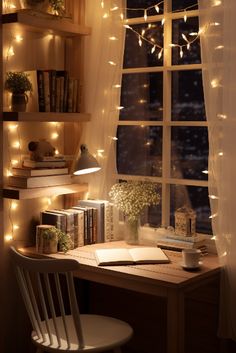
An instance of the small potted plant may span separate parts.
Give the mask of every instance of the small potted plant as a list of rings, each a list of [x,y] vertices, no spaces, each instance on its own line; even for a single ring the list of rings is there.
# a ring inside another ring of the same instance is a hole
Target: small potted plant
[[[29,79],[27,74],[23,72],[7,72],[6,77],[4,88],[8,91],[12,93],[11,106],[12,111],[22,112],[26,111],[26,105],[28,101],[28,97],[26,93],[27,92],[32,92],[32,85]]]
[[[39,225],[37,226],[36,237],[36,248],[37,252],[50,254],[51,253],[57,253],[58,249],[60,251],[67,252],[68,250],[73,248],[73,243],[70,236],[64,232],[63,232],[54,226],[50,225]]]

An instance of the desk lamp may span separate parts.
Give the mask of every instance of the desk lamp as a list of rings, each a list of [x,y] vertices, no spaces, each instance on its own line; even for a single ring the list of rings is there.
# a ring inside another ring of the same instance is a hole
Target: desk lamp
[[[90,154],[86,145],[84,144],[83,143],[80,147],[81,152],[80,156],[76,162],[75,165],[73,174],[76,175],[80,175],[92,173],[97,171],[101,169],[101,168],[96,159]]]

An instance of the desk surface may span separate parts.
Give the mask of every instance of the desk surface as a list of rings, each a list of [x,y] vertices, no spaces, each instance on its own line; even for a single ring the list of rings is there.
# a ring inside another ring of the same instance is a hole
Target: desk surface
[[[94,253],[96,249],[103,248],[119,248],[123,247],[130,248],[136,246],[131,246],[122,241],[112,242],[89,245],[69,251],[65,254],[61,253],[47,255],[36,253],[35,248],[23,248],[18,250],[28,256],[36,257],[65,258],[72,258],[78,260],[81,266],[79,272],[74,274],[80,278],[108,284],[129,289],[140,290],[152,294],[159,294],[155,292],[156,286],[164,288],[186,289],[190,286],[193,288],[194,283],[207,279],[213,275],[219,273],[220,269],[220,264],[216,255],[207,255],[202,258],[203,263],[198,271],[187,271],[181,268],[181,253],[168,250],[165,251],[171,262],[166,264],[147,264],[115,266],[97,266]],[[145,284],[147,288],[145,290]]]

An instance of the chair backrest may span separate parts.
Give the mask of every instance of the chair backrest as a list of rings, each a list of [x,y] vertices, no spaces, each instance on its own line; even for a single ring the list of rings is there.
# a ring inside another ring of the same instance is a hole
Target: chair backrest
[[[73,318],[75,331],[76,332],[80,349],[84,347],[84,341],[80,318],[79,308],[76,296],[72,271],[78,270],[79,264],[76,260],[70,259],[35,259],[27,257],[17,252],[15,248],[10,247],[11,258],[15,266],[18,283],[32,326],[37,335],[43,342],[48,339],[52,345],[52,333],[49,320],[53,322],[54,328],[56,335],[58,346],[61,347],[60,337],[56,319],[59,315],[62,320],[68,347],[70,349],[70,344],[66,317],[68,309]],[[43,331],[42,327],[42,322],[45,323]],[[65,304],[65,297],[69,300]]]

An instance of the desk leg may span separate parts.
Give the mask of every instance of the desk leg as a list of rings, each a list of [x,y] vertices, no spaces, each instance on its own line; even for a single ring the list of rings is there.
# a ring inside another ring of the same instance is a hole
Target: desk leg
[[[171,289],[168,290],[167,307],[167,353],[185,353],[184,346],[184,335],[185,331],[184,322],[184,295],[177,290]]]

